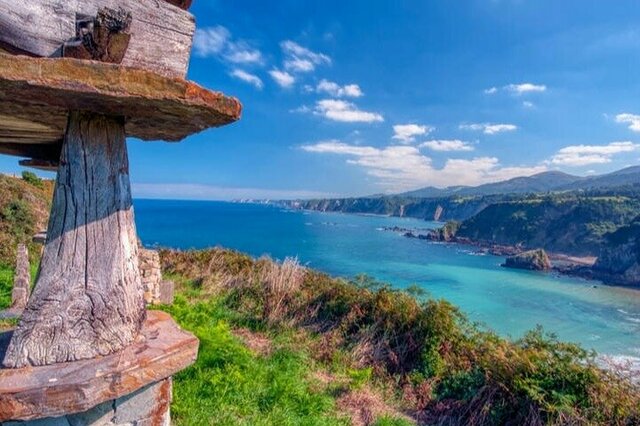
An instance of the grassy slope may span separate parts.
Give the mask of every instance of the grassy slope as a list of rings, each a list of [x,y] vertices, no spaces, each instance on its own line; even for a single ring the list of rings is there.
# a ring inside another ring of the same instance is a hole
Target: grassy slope
[[[37,181],[30,183],[22,179],[4,175],[0,175],[0,265],[13,267],[15,260],[15,250],[18,243],[23,242],[29,244],[32,260],[36,260],[38,248],[30,242],[34,234],[45,228],[47,223],[53,186],[52,181]]]
[[[640,423],[640,389],[597,367],[592,354],[535,330],[517,342],[509,342],[469,324],[455,308],[442,301],[417,302],[413,297],[366,279],[348,283],[310,270],[299,276],[288,266],[279,267],[264,259],[256,261],[247,256],[224,250],[190,252],[162,252],[164,266],[181,284],[181,299],[169,310],[185,328],[194,330],[203,341],[198,365],[176,376],[174,411],[177,424],[343,424],[339,414],[350,412],[345,400],[362,401],[349,395],[362,386],[382,396],[384,404],[405,411],[422,424],[436,423],[485,425],[502,424],[584,424],[623,425]],[[275,346],[272,355],[260,356],[247,352],[230,333],[230,328],[243,327],[269,335]],[[334,378],[329,385],[319,386],[314,378],[322,370]],[[383,419],[383,410],[377,414],[379,424],[398,424],[402,419]]]

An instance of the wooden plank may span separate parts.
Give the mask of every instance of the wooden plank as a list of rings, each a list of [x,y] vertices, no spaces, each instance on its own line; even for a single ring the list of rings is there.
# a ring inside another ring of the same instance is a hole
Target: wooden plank
[[[50,0],[28,1],[0,0],[0,46],[4,46],[4,50],[24,51],[37,56],[48,57],[60,57],[62,44],[76,37],[76,15],[96,16],[100,8],[106,7],[114,9],[122,8],[131,13],[133,18],[130,29],[131,41],[121,64],[154,71],[163,75],[178,77],[186,77],[195,29],[195,19],[190,13],[165,1],[151,0]]]

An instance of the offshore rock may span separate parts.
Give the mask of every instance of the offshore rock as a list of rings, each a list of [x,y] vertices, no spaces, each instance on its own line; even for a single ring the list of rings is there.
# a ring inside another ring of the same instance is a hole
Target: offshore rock
[[[549,271],[552,267],[551,262],[546,252],[542,249],[537,249],[524,252],[514,256],[508,257],[502,266],[509,268],[530,270],[543,271]]]

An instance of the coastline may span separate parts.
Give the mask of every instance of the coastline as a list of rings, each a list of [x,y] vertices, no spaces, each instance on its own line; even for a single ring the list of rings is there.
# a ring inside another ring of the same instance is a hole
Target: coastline
[[[553,252],[548,252],[549,258],[552,262],[552,269],[548,272],[553,272],[568,276],[576,277],[596,282],[602,285],[625,288],[640,292],[640,288],[638,284],[628,282],[614,275],[595,270],[593,266],[598,258],[594,256],[577,256],[569,254]],[[433,230],[428,229],[404,228],[398,226],[381,228],[385,231],[398,233],[404,237],[428,241],[465,246],[474,248],[476,254],[486,254],[499,257],[506,257],[515,256],[531,248],[521,246],[503,245],[487,241],[475,240],[464,237],[449,236],[445,238]]]

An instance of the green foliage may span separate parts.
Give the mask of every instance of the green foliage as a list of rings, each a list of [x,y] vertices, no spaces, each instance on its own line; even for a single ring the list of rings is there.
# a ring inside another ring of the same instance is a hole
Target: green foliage
[[[386,416],[379,419],[374,423],[373,422],[373,426],[409,426],[413,425],[413,423],[405,419],[399,418],[394,418]]]
[[[44,184],[41,178],[38,177],[35,173],[28,171],[23,171],[22,174],[22,179],[26,182],[38,188],[44,188]]]
[[[203,415],[193,394],[205,394],[204,411],[220,413],[221,424],[247,424],[248,420],[293,424],[293,418],[278,418],[282,406],[303,424],[312,417],[321,425],[334,420],[331,395],[327,390],[309,394],[303,371],[316,362],[327,368],[344,372],[350,387],[356,388],[381,382],[403,395],[410,407],[433,419],[448,419],[449,424],[583,424],[626,425],[640,423],[640,387],[597,367],[592,354],[575,345],[561,342],[537,329],[513,343],[468,322],[458,309],[445,301],[429,300],[421,303],[404,291],[397,291],[366,276],[360,276],[349,282],[308,270],[302,284],[292,290],[282,311],[288,323],[271,324],[262,317],[260,305],[265,288],[253,278],[267,260],[252,260],[244,255],[224,250],[213,250],[207,254],[162,252],[164,265],[182,265],[170,272],[190,271],[189,282],[209,282],[218,289],[211,302],[188,305],[183,300],[171,309],[184,326],[204,338],[197,369],[186,371],[177,385],[176,402],[178,416]],[[300,349],[274,352],[274,357],[260,359],[243,352],[228,333],[227,320],[273,333]],[[311,410],[306,412],[296,405],[306,388]],[[208,268],[215,263],[216,280],[197,273]],[[260,405],[252,398],[265,393],[272,404]],[[278,383],[285,383],[291,394],[280,393],[272,388]],[[377,424],[404,424],[402,420],[383,418]],[[243,385],[257,390],[246,396]],[[234,380],[231,384],[219,377],[222,373]],[[265,371],[272,371],[287,377],[268,376]],[[226,287],[218,287],[219,280],[234,284]],[[215,384],[215,391],[204,389]],[[300,340],[300,333],[310,336]],[[180,386],[186,394],[180,397]]]
[[[13,286],[14,271],[10,268],[6,267],[0,265],[0,310],[8,308],[11,304],[11,294]]]
[[[196,364],[174,377],[174,401],[172,405],[172,419],[178,425],[346,425],[345,420],[338,417],[335,412],[333,396],[325,392],[312,390],[307,375],[310,360],[303,352],[284,349],[277,350],[267,358],[259,357],[253,354],[235,338],[231,332],[227,319],[235,316],[218,301],[203,302],[189,305],[184,298],[179,297],[173,306],[164,308],[185,328],[195,333],[200,340],[199,356]]]

